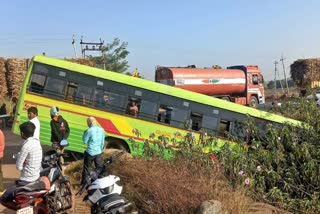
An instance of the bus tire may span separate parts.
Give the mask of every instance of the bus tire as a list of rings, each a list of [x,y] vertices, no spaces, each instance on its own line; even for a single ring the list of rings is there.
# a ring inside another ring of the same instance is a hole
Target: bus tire
[[[249,106],[252,107],[256,108],[258,104],[258,100],[256,96],[253,95],[250,97]]]
[[[128,146],[126,142],[120,139],[109,137],[105,139],[105,148],[107,149],[111,149],[124,150],[128,152],[130,152],[129,146]]]

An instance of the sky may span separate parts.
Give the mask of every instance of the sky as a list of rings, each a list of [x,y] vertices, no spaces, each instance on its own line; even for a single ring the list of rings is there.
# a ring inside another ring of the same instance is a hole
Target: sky
[[[314,0],[160,0],[94,0],[88,1],[76,0],[56,0],[52,1],[38,0],[29,1],[8,0],[1,2],[0,24],[0,57],[30,58],[35,55],[45,52],[47,56],[59,58],[81,56],[80,38],[85,42],[99,42],[100,38],[107,44],[112,42],[115,38],[119,38],[121,42],[127,42],[129,54],[127,58],[130,73],[137,67],[143,77],[150,80],[154,80],[154,73],[156,65],[169,66],[180,66],[195,65],[199,67],[210,67],[215,64],[224,67],[235,65],[258,65],[267,81],[275,80],[275,61],[279,61],[277,79],[285,77],[280,59],[284,55],[284,68],[287,77],[290,77],[290,66],[296,59],[313,58],[320,57],[320,0]],[[74,35],[76,52],[71,42]]]

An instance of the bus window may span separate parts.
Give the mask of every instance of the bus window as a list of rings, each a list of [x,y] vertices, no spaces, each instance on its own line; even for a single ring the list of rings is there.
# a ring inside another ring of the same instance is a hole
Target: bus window
[[[216,117],[209,116],[205,115],[203,115],[202,123],[202,127],[206,129],[215,131],[217,130],[218,120]]]
[[[46,83],[45,85],[44,94],[48,95],[50,97],[59,98],[63,98],[64,94],[65,85],[65,81],[62,79],[58,79],[51,77],[47,77]]]
[[[159,108],[158,120],[159,122],[163,122],[169,124],[170,124],[172,113],[173,107],[165,105],[163,105],[161,104]]]
[[[40,94],[43,94],[44,87],[46,78],[47,77],[42,75],[36,74],[32,74],[29,88],[29,91],[32,92]]]
[[[110,92],[109,93],[108,102],[108,106],[110,110],[115,112],[124,113],[125,96],[123,95],[118,94]]]
[[[175,127],[181,128],[185,128],[185,123],[188,117],[188,113],[189,111],[182,109],[178,108],[174,108],[170,111],[168,111],[171,115],[171,119],[170,124]]]
[[[103,90],[96,89],[94,93],[93,104],[95,107],[102,108],[106,107],[106,101],[108,100],[108,94],[106,94],[106,97],[107,99],[105,99],[104,92]]]
[[[76,97],[77,103],[84,105],[91,105],[92,102],[90,101],[92,100],[91,97],[93,89],[90,87],[82,85],[78,85],[78,87]]]
[[[197,113],[191,112],[190,118],[190,122],[189,127],[191,130],[198,131],[201,129],[202,125],[202,117],[203,117],[202,115]]]
[[[155,120],[155,116],[157,111],[157,103],[146,100],[142,100],[140,106],[139,118],[140,117],[149,120]]]
[[[65,100],[69,101],[70,102],[74,102],[75,98],[76,98],[76,94],[78,85],[76,83],[70,82],[69,82],[67,86],[67,92],[66,90]]]
[[[140,103],[141,101],[138,99],[129,97],[127,106],[126,111],[126,113],[132,116],[137,117],[139,113]]]
[[[219,124],[218,135],[222,137],[226,137],[226,136],[225,132],[229,132],[230,126],[230,121],[224,120],[221,119]]]

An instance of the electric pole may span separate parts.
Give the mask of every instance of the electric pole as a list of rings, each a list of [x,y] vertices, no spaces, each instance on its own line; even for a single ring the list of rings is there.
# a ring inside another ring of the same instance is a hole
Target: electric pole
[[[275,66],[275,89],[277,92],[276,88],[277,90],[277,75],[279,80],[279,81],[281,89],[282,89],[282,93],[284,91],[283,87],[279,74],[277,67],[278,61],[276,61],[274,62]]]
[[[274,84],[275,82],[274,88],[276,96],[276,99],[278,97],[277,88],[277,66],[278,62],[276,61],[274,62],[275,66],[275,71]]]
[[[75,57],[78,58],[76,49],[74,36],[73,34],[72,43],[74,49]]]
[[[287,81],[285,69],[284,62],[285,58],[283,57],[283,53],[280,60],[282,63],[283,69],[285,81],[287,90],[287,95],[289,95],[288,81]]]

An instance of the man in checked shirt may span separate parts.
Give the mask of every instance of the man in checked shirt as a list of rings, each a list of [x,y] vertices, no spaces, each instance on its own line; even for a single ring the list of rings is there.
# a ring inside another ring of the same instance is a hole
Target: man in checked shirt
[[[24,123],[19,126],[21,136],[24,141],[21,149],[17,156],[16,164],[16,168],[21,172],[19,180],[15,181],[15,184],[8,188],[6,192],[2,195],[0,199],[1,203],[6,203],[8,208],[10,208],[10,202],[12,202],[14,195],[14,190],[18,187],[24,186],[39,179],[40,175],[42,156],[42,148],[39,139],[33,137],[35,129],[35,125],[29,121]]]

